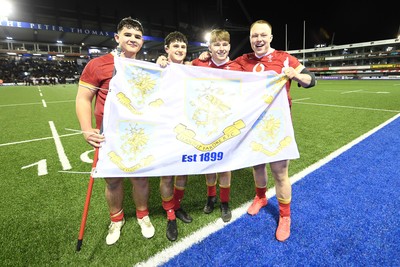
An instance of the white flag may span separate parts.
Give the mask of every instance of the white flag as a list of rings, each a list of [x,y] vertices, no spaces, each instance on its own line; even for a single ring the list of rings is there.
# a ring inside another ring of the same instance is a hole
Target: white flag
[[[99,159],[92,177],[143,177],[177,175],[203,174],[234,170],[275,161],[298,158],[299,154],[295,140],[285,86],[287,79],[283,74],[279,75],[273,72],[252,73],[191,66],[172,63],[164,69],[153,63],[115,57],[116,75],[112,78],[104,109],[103,130],[105,141],[99,151]]]

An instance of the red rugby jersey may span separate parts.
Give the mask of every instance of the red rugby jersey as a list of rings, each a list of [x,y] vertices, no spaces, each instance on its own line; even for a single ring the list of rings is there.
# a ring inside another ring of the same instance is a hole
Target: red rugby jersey
[[[214,68],[230,70],[237,70],[241,71],[242,70],[241,66],[237,63],[233,61],[230,61],[230,60],[224,64],[220,65],[216,65],[210,56],[209,60],[203,61],[199,59],[198,58],[193,60],[192,63],[193,66],[198,66]]]
[[[104,104],[108,93],[109,85],[111,79],[113,75],[114,67],[114,55],[110,53],[90,60],[84,69],[80,77],[79,83],[86,87],[94,89],[98,89],[96,96],[95,108],[94,113],[96,120],[96,128],[100,129],[103,117],[104,109]]]
[[[237,63],[241,66],[243,71],[254,72],[260,72],[270,70],[274,71],[278,74],[281,74],[283,69],[287,67],[292,67],[300,73],[304,68],[297,58],[284,51],[274,50],[273,52],[269,53],[259,59],[254,52],[252,53],[244,54],[233,61]],[[288,95],[289,106],[291,106],[291,102],[290,89],[291,80],[288,80],[285,86],[286,86],[287,95]]]

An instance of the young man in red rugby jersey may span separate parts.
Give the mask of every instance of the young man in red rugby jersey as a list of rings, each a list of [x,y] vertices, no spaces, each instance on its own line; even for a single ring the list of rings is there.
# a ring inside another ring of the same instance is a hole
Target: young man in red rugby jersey
[[[199,66],[229,70],[241,70],[241,66],[235,62],[230,60],[229,55],[231,46],[230,43],[230,35],[228,31],[221,29],[215,29],[211,31],[208,49],[211,56],[205,60],[195,59],[190,63],[195,66]],[[231,211],[229,207],[231,176],[231,171],[225,171],[225,172],[206,174],[207,196],[207,202],[203,210],[207,214],[212,212],[217,201],[217,176],[219,181],[220,197],[220,203],[221,217],[224,222],[229,222],[232,217]]]
[[[104,106],[108,91],[110,81],[113,76],[114,68],[114,57],[118,56],[135,59],[143,44],[143,28],[140,22],[129,17],[121,20],[117,27],[117,33],[114,38],[118,44],[118,48],[110,53],[90,60],[82,72],[79,82],[78,92],[76,98],[76,112],[84,137],[88,144],[96,148],[100,147],[105,138],[100,132],[103,118]],[[123,184],[124,178],[104,178],[106,184],[105,195],[108,206],[111,221],[106,239],[106,244],[111,245],[117,242],[120,236],[121,229],[125,222],[123,206],[124,191]],[[143,177],[137,178],[132,176],[130,179],[132,186],[132,195],[136,208],[136,214],[137,220],[141,228],[142,235],[147,238],[151,238],[154,234],[155,230],[150,220],[148,207],[149,191],[149,182],[148,178]],[[92,111],[94,114],[96,122],[95,128],[92,126]],[[93,111],[92,109],[92,102],[95,97],[95,106]]]
[[[278,74],[284,73],[289,79],[285,85],[285,91],[286,89],[290,108],[292,103],[290,93],[290,87],[292,80],[296,81],[298,85],[305,88],[309,88],[315,86],[315,76],[301,64],[297,58],[284,51],[276,50],[270,46],[273,38],[271,24],[264,20],[258,20],[251,25],[250,30],[250,42],[253,52],[240,56],[233,61],[240,66],[242,71],[255,72],[270,71],[274,71]],[[289,159],[276,162],[270,162],[270,168],[275,182],[276,194],[279,205],[279,212],[280,216],[276,233],[276,239],[282,242],[288,239],[290,235],[291,218],[290,215],[290,207],[292,195],[291,184],[288,175]],[[248,214],[252,215],[256,215],[262,207],[266,206],[268,201],[266,197],[268,176],[267,178],[266,164],[261,164],[253,167],[253,173],[256,191],[256,195],[251,205],[248,209]],[[199,58],[203,60],[210,60],[210,55],[203,53]]]
[[[175,241],[178,236],[176,217],[183,221],[184,223],[188,223],[192,222],[192,218],[186,211],[181,208],[181,202],[184,196],[185,188],[187,184],[188,176],[186,175],[180,175],[176,176],[163,176],[160,180],[160,190],[162,201],[162,205],[167,214],[167,225],[166,236],[171,241]],[[180,64],[185,64],[185,60],[187,53],[188,42],[186,36],[180,32],[174,31],[167,35],[164,40],[164,49],[168,56],[161,56],[158,58],[156,63],[165,68],[169,62]]]
[[[270,71],[274,71],[278,74],[284,73],[289,79],[285,86],[290,108],[292,103],[290,93],[290,87],[292,80],[296,81],[298,85],[305,88],[309,88],[315,86],[315,76],[301,64],[297,58],[284,51],[276,50],[270,46],[273,39],[271,24],[264,20],[258,20],[251,25],[250,30],[250,42],[253,52],[238,57],[233,61],[241,65],[243,71],[255,72]],[[276,195],[279,205],[279,220],[276,232],[276,239],[282,242],[288,239],[290,235],[291,216],[291,212],[290,208],[292,196],[292,189],[288,174],[289,160],[281,160],[283,161],[272,162],[269,164],[275,183]],[[256,195],[251,205],[248,209],[248,212],[251,216],[257,214],[261,208],[267,205],[266,190],[267,192],[267,179],[266,164],[261,164],[253,167],[253,172],[256,190]]]

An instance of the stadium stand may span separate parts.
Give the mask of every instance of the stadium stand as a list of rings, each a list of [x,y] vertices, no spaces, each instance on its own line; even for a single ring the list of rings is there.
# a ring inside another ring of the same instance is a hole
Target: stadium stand
[[[20,0],[15,2],[16,15],[8,17],[0,17],[0,78],[6,84],[15,84],[50,83],[50,77],[54,78],[57,82],[70,83],[77,80],[82,69],[90,59],[109,52],[117,45],[113,38],[116,22],[126,14],[111,14],[97,10],[86,11],[77,7],[63,7],[69,3],[54,1],[54,5],[45,5],[38,2]],[[400,38],[342,45],[332,45],[313,48],[287,51],[301,60],[309,69],[315,73],[318,79],[400,79]],[[218,10],[214,13],[205,7],[206,12],[199,12],[203,5],[195,6],[176,5],[173,9],[177,10],[161,22],[149,17],[143,19],[139,17],[145,29],[145,43],[137,59],[155,62],[158,55],[164,53],[163,40],[167,33],[176,30],[183,32],[189,38],[188,60],[195,58],[207,49],[207,44],[198,41],[205,30],[199,26],[194,25],[193,21],[203,21],[202,13],[212,16],[218,16]],[[224,28],[231,32],[247,32],[249,27],[224,23]],[[145,14],[143,10],[148,10],[150,3],[145,3],[135,9],[136,14]],[[165,7],[159,6],[158,11],[162,12],[169,4],[165,2]]]
[[[54,5],[47,5],[42,1],[20,1],[13,2],[14,8],[17,12],[7,17],[0,16],[0,78],[4,81],[3,85],[16,84],[24,84],[28,80],[27,85],[32,80],[37,83],[50,83],[50,77],[55,77],[58,82],[74,82],[79,78],[79,74],[85,65],[90,59],[110,52],[116,45],[114,38],[116,24],[122,17],[129,16],[136,18],[135,14],[146,14],[140,11],[153,3],[142,4],[127,14],[111,14],[94,9],[84,10],[70,3],[54,1]],[[155,62],[158,56],[164,52],[164,38],[170,31],[179,30],[187,36],[189,41],[188,54],[189,59],[196,57],[207,48],[207,44],[195,40],[203,29],[177,21],[175,13],[167,18],[172,20],[161,23],[152,19],[143,20],[139,18],[145,28],[144,45],[137,59]],[[192,12],[181,12],[196,19],[197,10],[193,9]],[[163,12],[161,5],[158,12]],[[188,8],[183,5],[178,8]],[[55,66],[62,67],[56,70]],[[166,6],[171,4],[166,2]]]
[[[333,45],[325,47],[318,47],[310,49],[287,51],[299,59],[307,66],[309,70],[315,73],[318,79],[400,79],[400,38],[392,39],[342,45]]]

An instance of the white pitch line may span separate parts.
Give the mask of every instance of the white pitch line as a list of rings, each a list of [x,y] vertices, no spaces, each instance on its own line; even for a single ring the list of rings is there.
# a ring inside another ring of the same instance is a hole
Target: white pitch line
[[[293,101],[293,103],[300,104],[312,105],[319,106],[333,107],[344,108],[355,109],[364,110],[379,111],[392,112],[396,113],[400,113],[400,110],[389,110],[385,109],[369,108],[364,107],[346,106],[339,105],[323,104],[315,103],[299,102]]]
[[[91,174],[91,172],[87,172],[77,171],[59,171],[57,172],[63,173],[78,174]]]
[[[292,102],[296,102],[306,100],[312,99],[310,98],[300,98],[302,99],[298,99],[292,100]]]
[[[362,90],[350,91],[343,92],[342,90],[325,90],[323,91],[330,92],[340,92],[341,94],[354,93],[372,94],[388,94],[391,92],[385,91],[366,91]]]
[[[356,90],[352,91],[346,91],[341,93],[341,94],[345,94],[358,92],[362,92],[362,90]]]
[[[56,147],[60,162],[62,165],[62,169],[64,170],[68,170],[72,169],[72,168],[68,159],[66,155],[59,136],[53,121],[49,121],[50,128],[55,142]]]
[[[41,141],[51,139],[53,139],[53,137],[43,137],[45,138],[40,138],[28,140],[12,142],[8,143],[0,144],[0,147],[5,146],[20,144],[33,142],[37,141]],[[59,137],[64,137],[76,135],[81,134],[79,133],[74,133],[70,134],[66,134]]]
[[[5,107],[13,107],[17,106],[34,105],[42,105],[40,104],[44,105],[43,104],[42,100],[41,102],[32,103],[12,104],[0,105],[0,108]],[[48,102],[49,104],[56,103],[74,102],[76,101],[74,100],[64,100],[62,101],[54,101]]]

